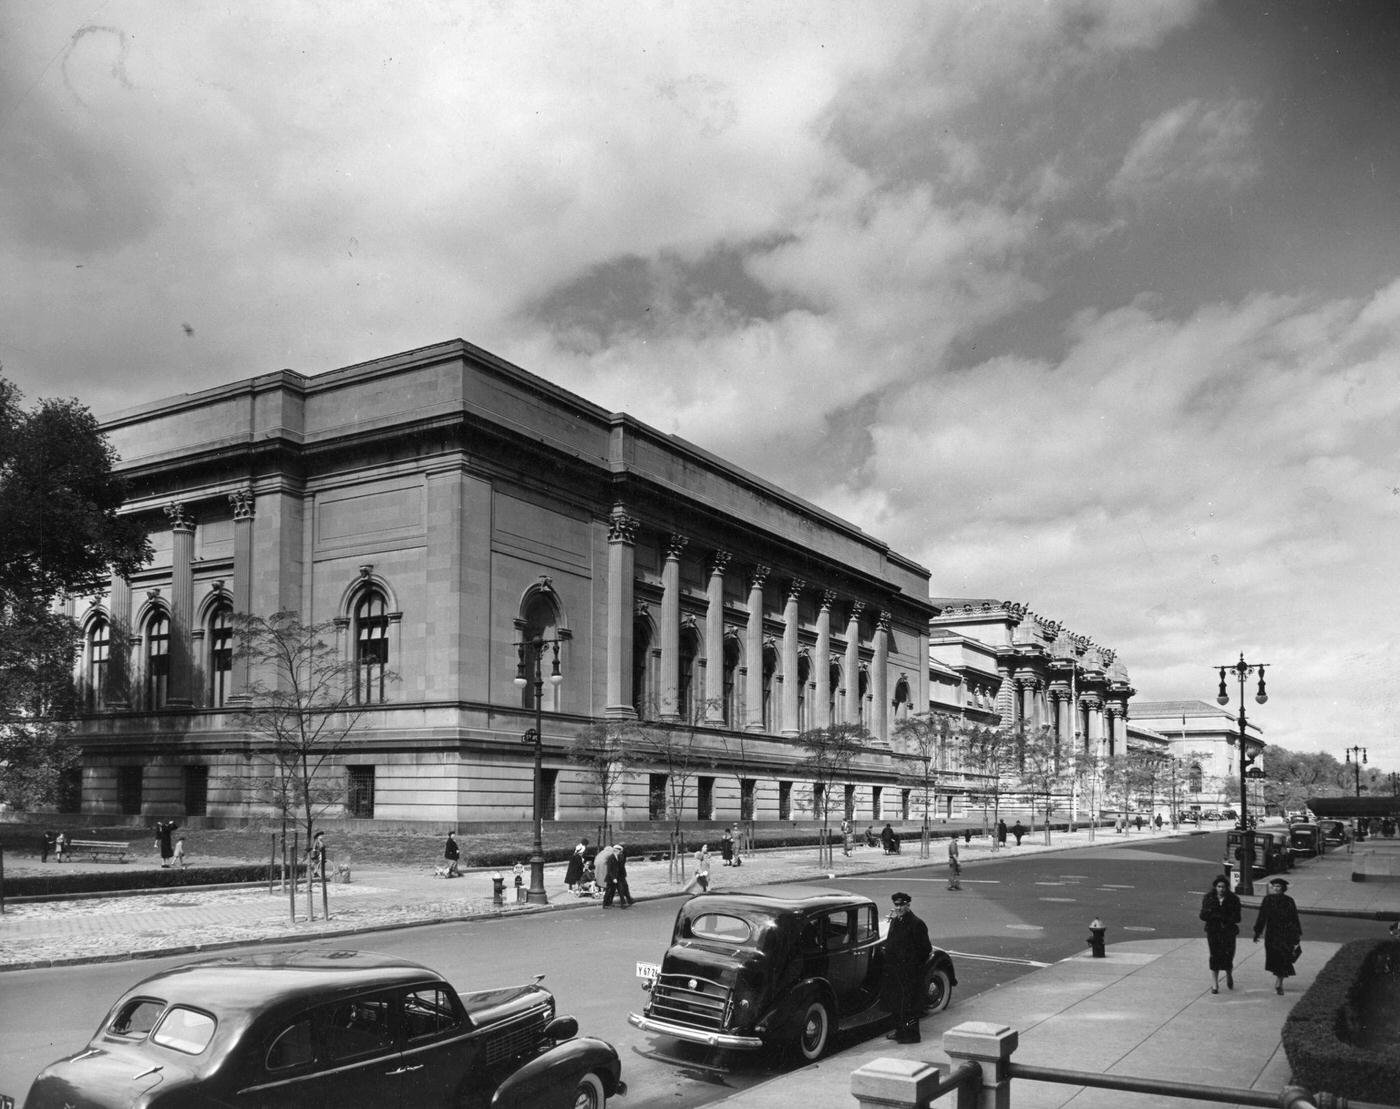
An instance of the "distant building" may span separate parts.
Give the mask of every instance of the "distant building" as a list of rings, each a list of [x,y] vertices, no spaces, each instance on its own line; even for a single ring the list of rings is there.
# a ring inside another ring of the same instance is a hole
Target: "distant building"
[[[1140,702],[1133,707],[1136,723],[1154,730],[1169,740],[1171,756],[1187,769],[1188,788],[1183,807],[1198,807],[1204,810],[1240,809],[1239,781],[1240,767],[1238,716],[1228,708],[1202,701]],[[1263,732],[1246,715],[1246,741],[1251,754],[1264,747]],[[1267,756],[1256,758],[1251,767],[1264,771]]]
[[[543,792],[547,819],[597,819],[587,776],[567,759],[571,742],[596,720],[641,721],[675,735],[693,729],[700,754],[683,804],[687,821],[811,820],[813,796],[794,737],[832,721],[863,725],[874,736],[830,810],[865,822],[907,816],[906,759],[889,744],[897,721],[929,705],[929,572],[855,526],[685,441],[593,404],[459,339],[310,377],[288,369],[149,404],[104,422],[134,492],[125,510],[148,524],[156,552],[153,565],[72,606],[84,634],[79,680],[87,699],[80,778],[72,783],[72,807],[94,817],[176,815],[231,821],[267,815],[248,782],[263,751],[238,729],[235,712],[252,676],[232,651],[232,615],[296,610],[306,622],[332,621],[368,715],[333,767],[344,783],[346,818],[455,826],[526,819],[532,814],[533,766],[521,734],[533,726],[533,688],[514,685],[521,638],[562,638],[560,685],[545,683]],[[640,765],[612,814],[629,825],[667,817],[666,766]]]

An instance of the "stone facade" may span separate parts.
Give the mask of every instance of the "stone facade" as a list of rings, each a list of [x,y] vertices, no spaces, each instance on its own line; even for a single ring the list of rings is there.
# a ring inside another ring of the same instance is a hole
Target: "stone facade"
[[[530,818],[533,765],[520,736],[534,724],[533,686],[515,686],[521,639],[560,640],[560,684],[544,683],[543,721],[546,817],[595,820],[586,775],[566,758],[573,740],[598,719],[694,734],[704,770],[690,786],[686,818],[800,819],[810,793],[793,739],[807,727],[859,722],[875,739],[851,773],[851,805],[859,821],[898,817],[903,758],[888,742],[898,720],[930,702],[928,571],[856,527],[686,442],[588,402],[459,339],[310,377],[287,370],[144,406],[104,423],[134,490],[126,509],[148,524],[157,556],[148,568],[72,605],[86,635],[79,675],[91,709],[82,721],[81,811],[97,816],[185,815],[232,822],[266,815],[247,785],[257,746],[238,729],[234,711],[254,675],[230,650],[230,616],[296,610],[306,622],[334,621],[341,653],[355,665],[366,716],[335,768],[347,781],[348,813],[380,821],[455,825]],[[630,824],[648,819],[658,767],[638,767],[613,815]],[[741,798],[740,778],[752,779],[752,798]]]

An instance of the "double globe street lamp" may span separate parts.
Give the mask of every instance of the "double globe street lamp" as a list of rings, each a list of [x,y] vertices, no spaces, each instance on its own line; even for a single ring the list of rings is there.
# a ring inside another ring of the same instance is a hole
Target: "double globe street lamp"
[[[1354,765],[1355,777],[1355,789],[1356,797],[1360,799],[1363,787],[1360,782],[1360,766],[1367,761],[1367,749],[1359,746],[1354,746],[1346,750],[1346,763]]]
[[[530,883],[526,895],[527,903],[543,905],[549,903],[544,884],[544,855],[542,839],[542,706],[544,682],[541,659],[547,650],[551,653],[550,683],[557,687],[563,680],[559,659],[560,646],[570,637],[562,631],[555,637],[538,636],[517,642],[517,667],[514,684],[522,690],[533,681],[535,720],[534,728],[523,733],[522,743],[533,744],[533,842],[530,860]]]
[[[1253,833],[1250,827],[1248,796],[1249,768],[1258,756],[1258,751],[1251,754],[1248,750],[1247,740],[1244,684],[1247,678],[1257,673],[1258,683],[1255,701],[1263,705],[1268,699],[1265,684],[1265,664],[1247,664],[1242,654],[1236,664],[1219,667],[1219,688],[1217,703],[1223,706],[1228,705],[1230,698],[1227,686],[1227,671],[1237,676],[1239,686],[1238,739],[1240,759],[1240,803],[1239,826],[1241,843],[1240,854],[1240,874],[1237,890],[1239,894],[1252,895],[1254,891],[1252,876],[1254,853]]]

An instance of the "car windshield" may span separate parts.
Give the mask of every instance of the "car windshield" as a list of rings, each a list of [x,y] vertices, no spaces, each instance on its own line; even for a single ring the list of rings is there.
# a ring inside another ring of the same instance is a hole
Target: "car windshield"
[[[151,1037],[152,1042],[188,1054],[198,1054],[206,1048],[212,1039],[216,1026],[216,1020],[209,1014],[180,1006],[173,1006],[160,1021]]]

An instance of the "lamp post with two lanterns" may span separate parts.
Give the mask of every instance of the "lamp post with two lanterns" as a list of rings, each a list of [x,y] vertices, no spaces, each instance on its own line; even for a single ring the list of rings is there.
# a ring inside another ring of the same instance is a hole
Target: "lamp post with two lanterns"
[[[1240,796],[1241,802],[1239,825],[1241,843],[1240,856],[1240,876],[1237,888],[1238,894],[1253,895],[1252,873],[1254,856],[1253,834],[1249,822],[1248,787],[1248,772],[1258,753],[1250,754],[1247,748],[1246,715],[1244,703],[1244,684],[1248,677],[1258,674],[1258,683],[1255,701],[1263,705],[1268,699],[1265,687],[1265,664],[1247,664],[1242,654],[1236,664],[1218,667],[1220,680],[1217,701],[1221,706],[1228,705],[1230,699],[1226,681],[1227,671],[1236,675],[1239,685],[1239,710],[1238,714],[1240,766]]]
[[[1367,749],[1359,746],[1354,746],[1346,749],[1346,763],[1354,765],[1355,777],[1355,795],[1359,799],[1363,788],[1360,782],[1360,766],[1367,761]]]
[[[549,904],[544,884],[544,855],[542,837],[542,705],[544,682],[541,660],[547,649],[551,654],[550,682],[557,687],[563,680],[559,659],[560,645],[570,637],[561,631],[556,637],[537,636],[517,643],[517,669],[513,684],[522,689],[534,681],[535,727],[523,733],[522,742],[533,745],[533,841],[530,859],[530,884],[526,893],[527,904]]]

